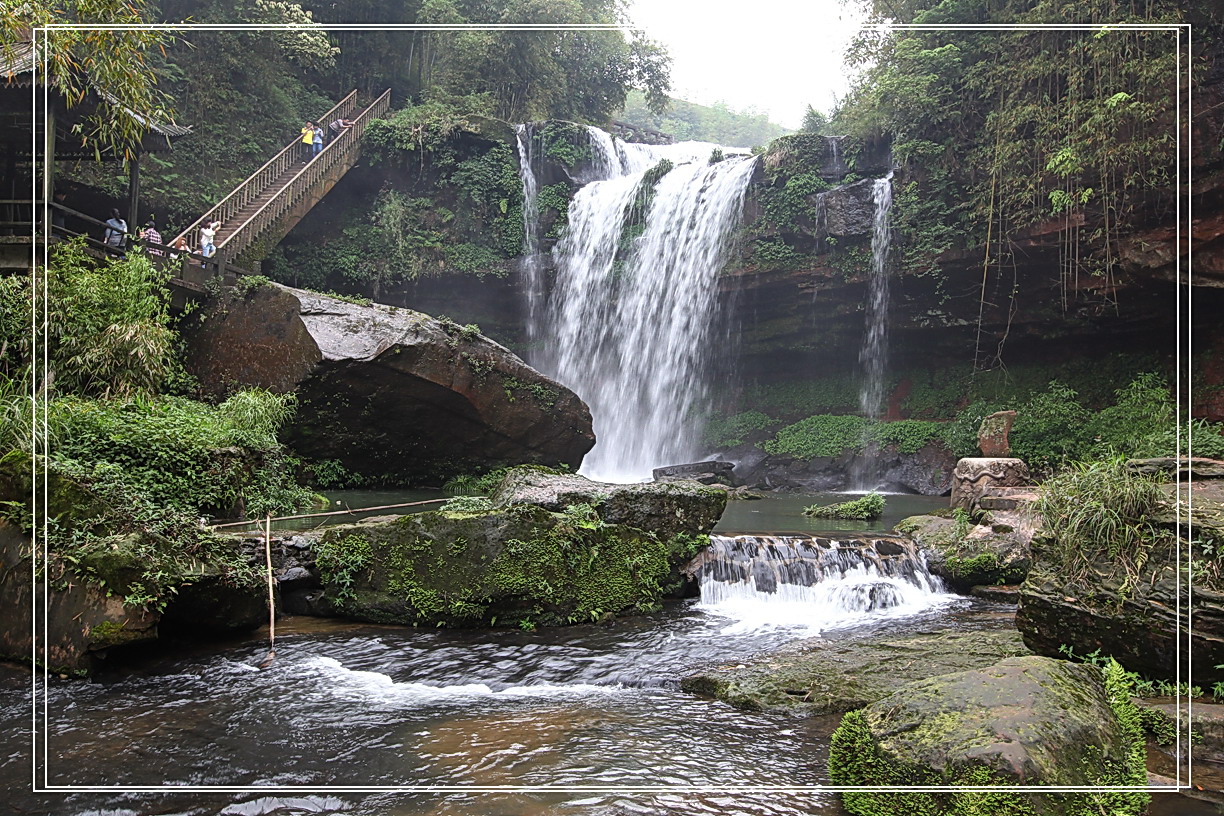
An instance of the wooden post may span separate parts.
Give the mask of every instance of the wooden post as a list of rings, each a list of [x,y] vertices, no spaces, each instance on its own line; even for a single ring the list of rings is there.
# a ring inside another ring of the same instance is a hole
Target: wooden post
[[[139,217],[138,206],[140,179],[140,149],[138,145],[129,164],[128,207],[128,229],[131,234],[139,234]]]
[[[53,200],[55,168],[55,114],[53,101],[48,100],[47,108],[45,112],[45,157],[42,198],[45,206]]]

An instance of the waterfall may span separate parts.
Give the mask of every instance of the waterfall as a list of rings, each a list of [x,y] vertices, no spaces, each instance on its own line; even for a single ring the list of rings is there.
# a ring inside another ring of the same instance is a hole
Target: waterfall
[[[859,358],[863,368],[863,382],[859,393],[860,408],[863,416],[877,420],[883,415],[884,377],[887,360],[887,324],[889,304],[889,285],[887,263],[890,240],[889,214],[892,201],[892,171],[884,177],[873,182],[874,211],[872,243],[872,263],[869,276],[866,306],[864,339]],[[858,459],[852,473],[853,490],[860,493],[878,487],[879,474],[868,467],[867,456]]]
[[[524,236],[520,269],[526,301],[526,328],[528,342],[539,338],[544,298],[544,285],[541,260],[539,250],[538,187],[535,175],[535,134],[529,124],[518,124],[516,128],[516,138],[519,157],[519,173],[523,191],[523,218]]]
[[[545,310],[540,368],[573,390],[591,407],[597,444],[584,461],[581,472],[595,479],[626,482],[647,479],[654,467],[686,461],[700,454],[692,414],[708,396],[707,372],[713,352],[712,331],[717,322],[718,276],[728,257],[755,158],[731,153],[722,162],[708,163],[716,145],[692,142],[663,146],[626,144],[591,128],[594,174],[606,176],[579,189],[569,205],[567,230],[553,250],[556,279]],[[674,166],[655,181],[650,171],[666,158]]]
[[[803,535],[771,536],[712,536],[711,545],[686,566],[684,571],[699,581],[702,606],[710,611],[739,620],[743,627],[796,624],[817,630],[857,621],[870,614],[909,614],[944,603],[950,598],[939,578],[928,573],[925,556],[909,538],[891,536],[852,536],[835,538]]]

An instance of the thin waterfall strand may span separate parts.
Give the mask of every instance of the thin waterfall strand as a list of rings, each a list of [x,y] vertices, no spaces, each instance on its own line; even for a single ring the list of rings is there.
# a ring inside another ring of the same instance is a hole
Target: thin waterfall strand
[[[889,214],[892,201],[892,172],[883,178],[875,180],[873,187],[874,211],[872,245],[872,257],[866,306],[864,341],[859,357],[863,368],[863,381],[860,391],[860,408],[863,416],[877,421],[883,414],[884,378],[887,362],[887,339],[889,300],[889,286],[887,262],[890,242]],[[864,491],[877,487],[880,475],[872,468],[860,466],[853,475],[853,490]]]
[[[545,297],[542,265],[539,249],[538,187],[534,170],[534,132],[529,124],[518,124],[516,128],[516,138],[519,157],[519,173],[523,191],[523,219],[524,235],[520,271],[526,304],[526,331],[528,340],[533,341],[539,338]]]

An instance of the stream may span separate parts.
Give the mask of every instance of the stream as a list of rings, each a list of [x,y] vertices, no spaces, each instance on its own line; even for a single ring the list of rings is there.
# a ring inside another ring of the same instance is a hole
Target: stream
[[[702,582],[703,598],[668,603],[661,612],[601,624],[539,629],[431,630],[298,617],[279,620],[276,658],[266,670],[256,668],[267,652],[266,629],[226,642],[155,647],[88,681],[51,680],[46,697],[49,785],[80,789],[42,796],[31,795],[29,670],[0,665],[0,779],[10,794],[0,813],[65,816],[262,816],[266,814],[344,813],[365,816],[635,814],[844,815],[836,793],[779,789],[827,784],[827,744],[840,716],[804,717],[746,712],[679,690],[680,678],[702,666],[739,662],[808,638],[850,640],[939,630],[1012,627],[1014,607],[945,593],[914,552],[886,557],[830,528],[819,541],[808,535],[716,535]],[[755,513],[784,529],[795,520],[812,497],[776,497],[733,504],[729,518]],[[1152,813],[1203,814],[1216,812],[1188,799],[1164,796]],[[194,788],[180,792],[136,791],[164,786]],[[734,529],[749,522],[723,520]]]

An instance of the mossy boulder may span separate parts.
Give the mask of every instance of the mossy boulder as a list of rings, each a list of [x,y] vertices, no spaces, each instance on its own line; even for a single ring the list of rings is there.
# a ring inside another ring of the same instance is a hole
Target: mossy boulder
[[[943,578],[950,587],[959,592],[968,593],[974,586],[1015,584],[1023,581],[1030,567],[1030,543],[1031,531],[1002,523],[977,525],[941,516],[922,515],[906,518],[896,525],[897,532],[908,536],[929,553],[927,564],[930,572]]]
[[[910,683],[865,708],[846,715],[831,739],[829,761],[830,778],[838,785],[897,787],[904,786],[1146,786],[1143,732],[1119,667],[1106,669],[1043,657],[1010,657],[986,668],[948,674]],[[1143,792],[1059,793],[992,792],[904,793],[867,791],[842,794],[847,811],[862,816],[903,813],[925,816],[1085,816],[1102,813],[1123,816],[1144,813],[1149,797]]]
[[[683,690],[716,698],[743,709],[758,711],[782,711],[810,715],[845,712],[871,703],[892,693],[900,682],[926,678],[954,670],[987,667],[1001,658],[1029,653],[1015,630],[998,631],[950,631],[921,633],[910,637],[845,641],[814,640],[800,647],[744,663],[709,667],[680,681]]]
[[[677,568],[709,543],[708,530],[715,524],[727,499],[724,492],[693,483],[650,485],[609,485],[529,466],[512,469],[490,499],[470,497],[454,500],[439,510],[393,519],[383,517],[330,529],[312,545],[316,565],[324,587],[320,611],[369,621],[434,626],[549,625],[595,621],[616,615],[657,609],[663,596],[684,587]]]

